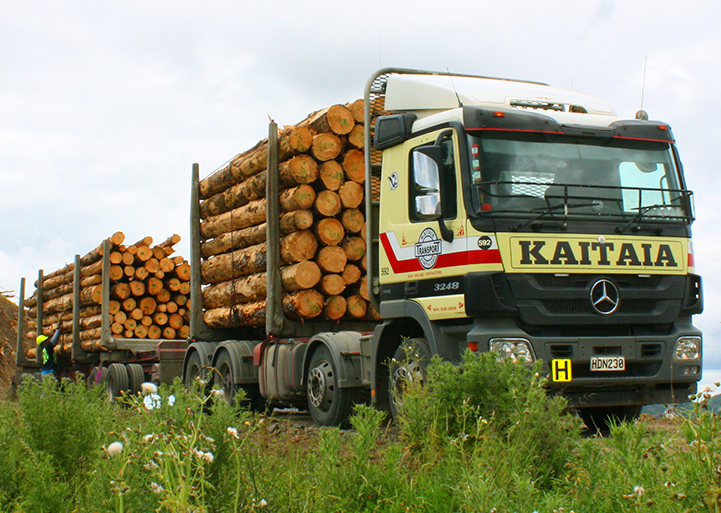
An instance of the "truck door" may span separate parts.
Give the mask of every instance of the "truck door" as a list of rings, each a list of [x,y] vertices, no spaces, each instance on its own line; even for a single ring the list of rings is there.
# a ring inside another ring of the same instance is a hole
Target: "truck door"
[[[466,214],[462,204],[458,172],[460,168],[458,135],[454,129],[446,128],[408,140],[402,145],[387,150],[384,155],[383,174],[384,179],[380,215],[380,238],[381,242],[380,265],[381,300],[411,300],[420,304],[431,320],[465,317],[462,277],[467,271],[468,265]]]

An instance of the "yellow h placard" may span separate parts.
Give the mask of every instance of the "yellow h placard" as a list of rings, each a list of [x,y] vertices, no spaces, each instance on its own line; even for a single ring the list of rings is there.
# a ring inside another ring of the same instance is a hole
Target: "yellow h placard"
[[[552,361],[552,380],[555,382],[570,382],[572,379],[572,363],[570,359],[556,359]]]

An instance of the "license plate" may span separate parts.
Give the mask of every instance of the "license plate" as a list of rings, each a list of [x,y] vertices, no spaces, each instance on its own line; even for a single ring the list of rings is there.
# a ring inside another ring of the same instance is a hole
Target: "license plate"
[[[625,356],[595,356],[590,358],[590,371],[625,371]]]

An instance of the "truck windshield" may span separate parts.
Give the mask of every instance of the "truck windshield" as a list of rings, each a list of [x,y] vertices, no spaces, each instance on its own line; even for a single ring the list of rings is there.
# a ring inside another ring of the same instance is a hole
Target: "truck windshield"
[[[691,221],[690,191],[681,189],[678,170],[669,142],[611,138],[586,138],[561,135],[514,132],[490,132],[469,136],[471,167],[476,212],[485,215],[537,216],[592,217],[606,216],[636,221]]]

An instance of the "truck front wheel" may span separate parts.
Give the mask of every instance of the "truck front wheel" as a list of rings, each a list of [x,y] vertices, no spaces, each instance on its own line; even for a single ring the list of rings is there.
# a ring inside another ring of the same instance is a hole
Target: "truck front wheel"
[[[336,367],[329,350],[326,346],[322,345],[316,348],[311,358],[307,380],[307,395],[309,411],[315,423],[322,426],[346,426],[355,402],[360,399],[361,389],[353,388],[340,388],[338,381],[338,375]]]
[[[388,391],[390,410],[393,420],[397,419],[402,409],[403,403],[403,396],[406,390],[415,383],[422,384],[425,380],[426,370],[431,358],[431,353],[428,343],[425,338],[414,338],[402,343],[396,351],[390,363],[390,375]]]

